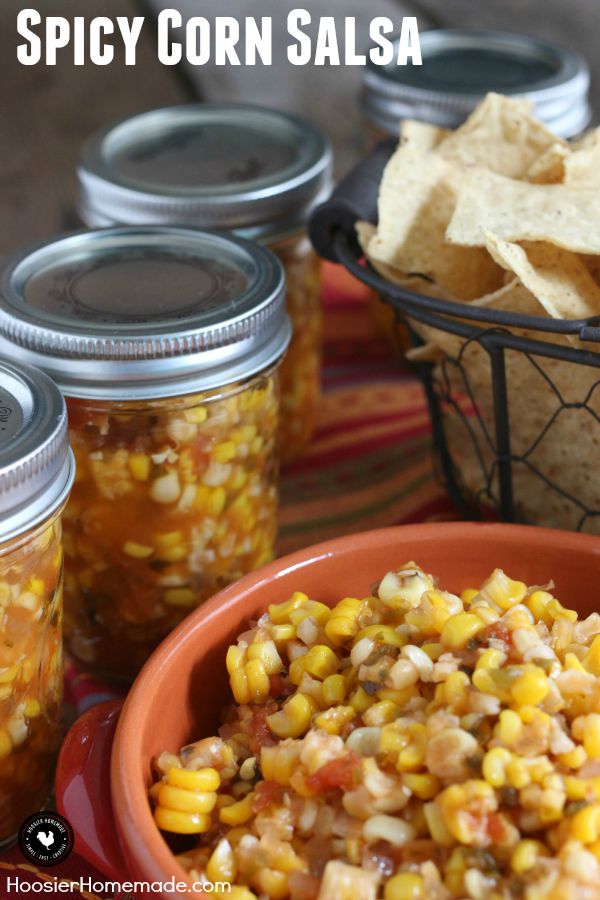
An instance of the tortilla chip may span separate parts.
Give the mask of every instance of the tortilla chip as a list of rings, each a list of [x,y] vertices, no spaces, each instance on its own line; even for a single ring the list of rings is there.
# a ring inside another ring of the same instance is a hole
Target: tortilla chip
[[[486,232],[486,245],[490,253],[499,264],[516,275],[527,289],[533,294],[552,318],[580,319],[600,315],[600,289],[579,257],[575,254],[551,244],[542,242],[519,245],[502,240],[490,232]]]
[[[570,187],[577,188],[583,188],[600,189],[600,136],[599,132],[594,132],[594,139],[589,141],[587,145],[572,153],[565,163],[565,172],[564,183]]]
[[[593,254],[600,253],[600,191],[583,190],[562,185],[541,185],[518,181],[481,169],[471,171],[459,195],[455,211],[446,233],[448,240],[461,246],[476,247],[486,246],[485,232],[490,231],[502,239],[509,241],[546,241],[570,251]]]
[[[449,244],[445,238],[446,228],[452,216],[463,175],[459,168],[432,154],[424,154],[408,144],[399,148],[389,161],[383,176],[379,198],[379,222],[376,235],[369,241],[368,254],[372,262],[392,266],[402,272],[424,275],[454,296],[460,299],[471,299],[496,288],[501,282],[502,272],[485,251],[467,249]]]
[[[565,177],[565,164],[571,154],[569,148],[561,143],[556,143],[546,150],[532,165],[528,171],[526,177],[531,183],[548,184],[562,183]]]
[[[410,119],[405,119],[401,121],[400,139],[401,145],[410,145],[413,149],[417,149],[421,152],[428,152],[440,144],[451,132],[447,129],[418,120]]]
[[[462,126],[441,143],[435,152],[446,160],[466,166],[481,166],[501,175],[517,178],[525,177],[530,168],[541,155],[560,140],[532,115],[532,103],[524,98],[511,98],[490,92],[477,107]]]

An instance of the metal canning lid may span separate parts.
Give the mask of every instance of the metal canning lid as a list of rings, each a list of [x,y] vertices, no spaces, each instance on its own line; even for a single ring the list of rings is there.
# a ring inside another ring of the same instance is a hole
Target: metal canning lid
[[[303,227],[313,206],[330,193],[332,157],[330,144],[321,131],[300,118],[253,105],[197,104],[159,109],[113,123],[91,137],[83,147],[78,173],[80,184],[79,212],[83,221],[92,228],[118,224],[162,224],[234,230],[240,235],[268,242]]]
[[[535,115],[561,137],[571,137],[579,133],[589,124],[591,113],[588,97],[590,78],[588,66],[578,54],[527,36],[488,30],[429,30],[421,34],[422,66],[398,66],[394,64],[384,67],[368,64],[363,79],[362,103],[367,118],[388,134],[396,135],[401,118],[415,118],[448,128],[455,128],[468,116],[485,94],[491,91],[516,96],[527,96],[533,101]]]
[[[6,262],[0,284],[0,351],[43,369],[69,397],[94,399],[130,400],[160,398],[216,389],[248,378],[276,363],[286,350],[292,330],[284,306],[285,278],[280,262],[269,250],[231,235],[185,229],[152,227],[116,228],[65,235],[22,252]]]
[[[72,484],[74,475],[74,460],[68,444],[67,415],[64,399],[55,384],[43,373],[30,367],[21,366],[2,358],[0,362],[0,545],[31,529],[53,514],[65,501]]]

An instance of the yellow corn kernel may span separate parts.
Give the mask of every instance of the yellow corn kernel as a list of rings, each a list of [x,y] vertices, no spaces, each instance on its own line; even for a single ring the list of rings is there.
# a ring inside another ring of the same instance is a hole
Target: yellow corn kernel
[[[225,441],[215,446],[212,451],[212,458],[219,463],[225,463],[229,462],[235,457],[237,452],[235,443],[232,441]]]
[[[201,424],[208,418],[208,410],[202,406],[198,406],[183,411],[183,414],[186,421],[191,424]]]
[[[146,546],[133,541],[127,541],[123,546],[123,552],[130,557],[140,559],[145,559],[151,556],[154,551],[153,547]]]
[[[516,703],[520,706],[530,705],[535,706],[542,702],[547,695],[550,688],[546,674],[540,667],[534,667],[526,671],[515,680],[511,686],[510,692]]]
[[[247,656],[248,660],[257,659],[261,661],[265,670],[268,675],[277,674],[283,670],[283,663],[275,645],[274,641],[259,641],[250,644],[247,650]]]
[[[26,718],[31,719],[37,717],[41,712],[41,706],[39,701],[35,698],[29,698],[25,701],[24,714]]]
[[[211,767],[207,767],[196,770],[190,770],[181,768],[174,766],[169,769],[167,780],[169,785],[193,791],[216,791],[220,786],[221,781],[218,771]]]
[[[333,674],[326,677],[323,681],[322,688],[323,700],[329,707],[337,704],[341,704],[344,700],[346,692],[346,683],[344,677],[339,674]]]
[[[195,510],[199,512],[206,512],[207,510],[208,499],[212,490],[207,485],[199,484],[196,489],[196,496],[193,505]]]
[[[301,658],[304,662],[304,670],[314,677],[322,680],[327,677],[336,673],[339,667],[339,660],[334,651],[325,645],[315,645],[309,649],[307,653]]]
[[[229,806],[236,802],[235,798],[233,796],[226,794],[217,794],[216,801],[216,808],[220,809],[226,806]]]
[[[499,720],[494,730],[494,735],[503,743],[509,746],[513,746],[520,736],[522,730],[523,724],[518,714],[512,710],[503,710],[500,714]]]
[[[480,656],[476,664],[476,670],[483,669],[495,669],[500,667],[506,659],[506,654],[500,650],[493,648],[488,648]]]
[[[158,794],[158,804],[166,809],[174,810],[183,812],[202,813],[210,813],[216,804],[217,796],[214,791],[208,792],[193,791],[163,783]]]
[[[46,590],[44,579],[33,577],[29,580],[28,589],[39,597],[43,596]]]
[[[311,617],[318,623],[316,624],[323,626],[329,619],[331,612],[330,608],[324,604],[317,601],[308,600],[305,604],[291,611],[289,615],[290,621],[296,627],[306,618]]]
[[[292,775],[297,768],[300,752],[300,745],[285,741],[273,747],[261,747],[260,765],[263,776],[266,780],[272,780],[284,786],[289,785]]]
[[[282,900],[289,895],[288,882],[288,878],[286,874],[275,869],[267,868],[261,868],[254,873],[251,880],[254,887],[272,900]]]
[[[374,702],[372,697],[366,693],[363,688],[359,686],[351,695],[349,699],[350,704],[358,714],[364,714]]]
[[[401,708],[412,698],[420,696],[419,691],[415,684],[401,690],[390,689],[384,688],[377,691],[377,696],[378,700],[385,700],[390,701]]]
[[[583,779],[575,776],[566,775],[563,779],[564,786],[566,794],[568,800],[573,801],[578,801],[587,799],[589,794],[589,783],[587,779]]]
[[[315,726],[331,734],[340,734],[345,725],[352,721],[356,714],[352,706],[337,706],[323,712],[316,716],[314,722]]]
[[[171,588],[165,591],[164,597],[166,604],[173,606],[190,606],[195,603],[196,597],[195,592],[188,588]]]
[[[290,624],[283,624],[279,625],[271,625],[271,634],[273,641],[277,643],[292,641],[296,636],[296,630],[294,626]]]
[[[471,588],[462,591],[460,595],[463,604],[471,604],[475,598],[479,595],[479,590]]]
[[[241,705],[249,704],[250,700],[250,691],[246,669],[244,668],[232,672],[230,676],[230,684],[233,695],[236,702]]]
[[[590,804],[575,813],[572,817],[570,823],[570,832],[572,837],[576,840],[580,841],[584,844],[592,844],[600,838],[600,804]]]
[[[543,843],[535,840],[523,839],[518,842],[512,854],[510,863],[513,871],[518,874],[523,874],[535,867],[541,857],[548,856],[549,852]]]
[[[528,598],[524,601],[526,605],[533,614],[536,620],[542,622],[551,628],[554,621],[548,609],[548,605],[554,598],[550,593],[540,590],[536,590],[530,594]]]
[[[306,603],[309,599],[307,595],[301,592],[294,592],[291,598],[283,603],[279,604],[273,604],[268,607],[268,611],[272,622],[275,624],[284,624],[289,622],[289,615],[291,611],[300,607]]]
[[[525,761],[517,757],[513,757],[506,767],[506,771],[507,781],[510,786],[519,790],[527,786],[531,783],[531,775]]]
[[[177,562],[185,559],[188,555],[188,549],[184,546],[179,546],[168,549],[162,550],[160,552],[160,560],[166,562]]]
[[[577,746],[573,750],[563,754],[558,755],[557,758],[560,763],[568,768],[575,770],[580,768],[587,759],[588,758],[584,748],[581,746]]]
[[[433,642],[429,642],[422,645],[421,649],[427,654],[432,661],[436,661],[442,654],[446,650],[441,643]]]
[[[206,865],[205,873],[209,882],[226,882],[231,884],[235,879],[237,875],[237,866],[235,857],[231,845],[227,839],[223,838],[219,842],[212,853]]]
[[[523,600],[527,592],[527,587],[524,583],[510,579],[502,570],[496,569],[483,585],[480,592],[486,599],[502,609],[506,611]]]
[[[585,670],[595,675],[600,675],[600,635],[597,635],[593,640],[587,653],[583,660],[583,666]]]
[[[174,548],[181,544],[184,539],[183,532],[179,530],[170,532],[154,534],[154,543],[158,550],[165,550]]]
[[[371,705],[362,715],[365,725],[372,727],[380,726],[393,721],[399,717],[401,713],[401,709],[390,701],[379,701]]]
[[[159,829],[173,833],[184,834],[196,834],[203,833],[209,830],[211,826],[211,816],[206,814],[176,811],[158,806],[155,810],[154,815],[155,821]]]
[[[325,626],[326,635],[333,644],[340,645],[344,643],[355,636],[359,629],[358,620],[363,607],[362,601],[356,598],[347,597],[340,601],[332,610],[329,618]]]
[[[445,701],[448,705],[456,704],[462,700],[466,695],[467,689],[470,684],[470,680],[467,674],[461,671],[457,671],[450,674],[443,685],[443,690]]]
[[[554,621],[565,620],[572,623],[576,622],[578,617],[577,612],[574,610],[563,607],[561,603],[554,597],[548,604],[547,609]]]
[[[485,780],[471,780],[459,785],[452,785],[444,790],[435,801],[439,805],[446,828],[459,843],[472,844],[477,836],[472,832],[471,823],[471,817],[467,814],[470,804],[474,805],[480,815],[495,811],[497,807],[497,802],[494,790]]]
[[[303,735],[310,726],[313,709],[312,704],[306,696],[300,693],[296,693],[288,699],[281,710],[267,717],[266,720],[269,727],[279,738],[297,738]]]
[[[249,821],[253,817],[252,802],[255,792],[250,792],[240,800],[219,810],[219,819],[222,823],[233,826],[242,825]]]
[[[16,677],[20,668],[16,665],[13,665],[0,670],[0,684],[8,684],[12,682]]]
[[[396,875],[391,878],[385,883],[384,890],[384,900],[425,900],[426,896],[423,878],[417,874],[409,872],[404,872]]]
[[[495,788],[500,788],[506,785],[506,769],[512,758],[511,754],[507,749],[499,747],[494,747],[486,752],[482,765],[482,773],[486,782]]]
[[[441,634],[441,642],[452,649],[463,649],[470,640],[485,627],[482,621],[475,615],[471,613],[459,613],[448,618],[444,624]]]
[[[230,890],[227,891],[228,900],[257,900],[257,895],[245,886],[239,885],[232,885]]]
[[[269,696],[270,690],[270,681],[262,661],[256,658],[249,660],[246,664],[245,671],[250,699],[250,702],[257,703]]]
[[[378,643],[392,646],[401,647],[406,645],[407,639],[396,631],[390,626],[373,624],[361,629],[356,635],[353,644],[366,637]]]
[[[205,500],[204,508],[209,515],[215,517],[220,515],[223,511],[226,505],[227,495],[224,486],[220,485],[210,490]]]
[[[455,839],[446,826],[442,813],[437,803],[433,801],[424,805],[423,809],[428,829],[432,839],[437,844],[443,847],[450,847],[454,845]]]
[[[142,482],[148,481],[150,475],[152,464],[151,458],[145,454],[141,453],[131,453],[128,458],[128,463],[131,474],[134,480]]]
[[[583,746],[587,756],[591,759],[600,759],[600,714],[593,713],[586,716],[583,737]]]
[[[236,671],[243,668],[246,662],[246,657],[247,649],[245,646],[235,645],[230,645],[226,655],[226,664],[227,670],[230,675]]]
[[[435,796],[440,791],[440,782],[438,778],[430,774],[405,772],[402,777],[403,783],[414,795],[420,799],[427,800]]]

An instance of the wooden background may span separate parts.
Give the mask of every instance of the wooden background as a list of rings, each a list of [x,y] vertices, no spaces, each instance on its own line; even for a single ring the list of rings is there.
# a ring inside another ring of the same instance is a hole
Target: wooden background
[[[600,59],[596,50],[600,29],[600,0],[458,0],[304,0],[300,5],[290,0],[112,0],[87,0],[76,9],[73,0],[0,0],[0,254],[73,225],[76,186],[74,171],[81,140],[106,120],[145,109],[199,97],[215,100],[241,99],[281,107],[306,115],[325,127],[334,141],[338,173],[343,173],[362,153],[363,127],[356,101],[361,71],[345,68],[291,67],[281,52],[273,67],[173,69],[161,66],[156,59],[152,27],[145,27],[138,46],[138,66],[127,68],[119,61],[107,67],[74,67],[65,50],[56,67],[23,67],[17,62],[16,47],[20,40],[16,32],[16,15],[25,5],[38,9],[42,15],[149,15],[162,7],[179,7],[185,15],[273,15],[275,40],[286,45],[284,30],[288,9],[302,5],[314,15],[358,16],[360,36],[366,36],[366,24],[374,15],[388,15],[397,20],[403,14],[417,14],[420,27],[462,25],[528,32],[570,46],[586,55],[594,73],[593,108],[600,111]]]

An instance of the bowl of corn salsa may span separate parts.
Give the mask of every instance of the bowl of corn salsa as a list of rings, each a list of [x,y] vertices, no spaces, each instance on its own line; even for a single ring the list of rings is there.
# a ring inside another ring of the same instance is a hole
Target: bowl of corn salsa
[[[81,723],[65,742],[72,769],[60,764],[56,790],[59,808],[77,825],[84,802],[98,807],[97,833],[115,830],[120,850],[104,847],[105,870],[164,884],[163,896],[177,896],[176,882],[226,893],[235,900],[488,900],[562,900],[575,892],[584,900],[600,896],[600,685],[599,540],[585,535],[513,525],[447,523],[401,527],[345,537],[285,557],[238,581],[189,616],[151,657],[127,697],[114,735],[96,753],[111,788],[111,805],[92,802],[99,781],[88,778],[87,800],[73,789],[72,753],[83,732]]]

